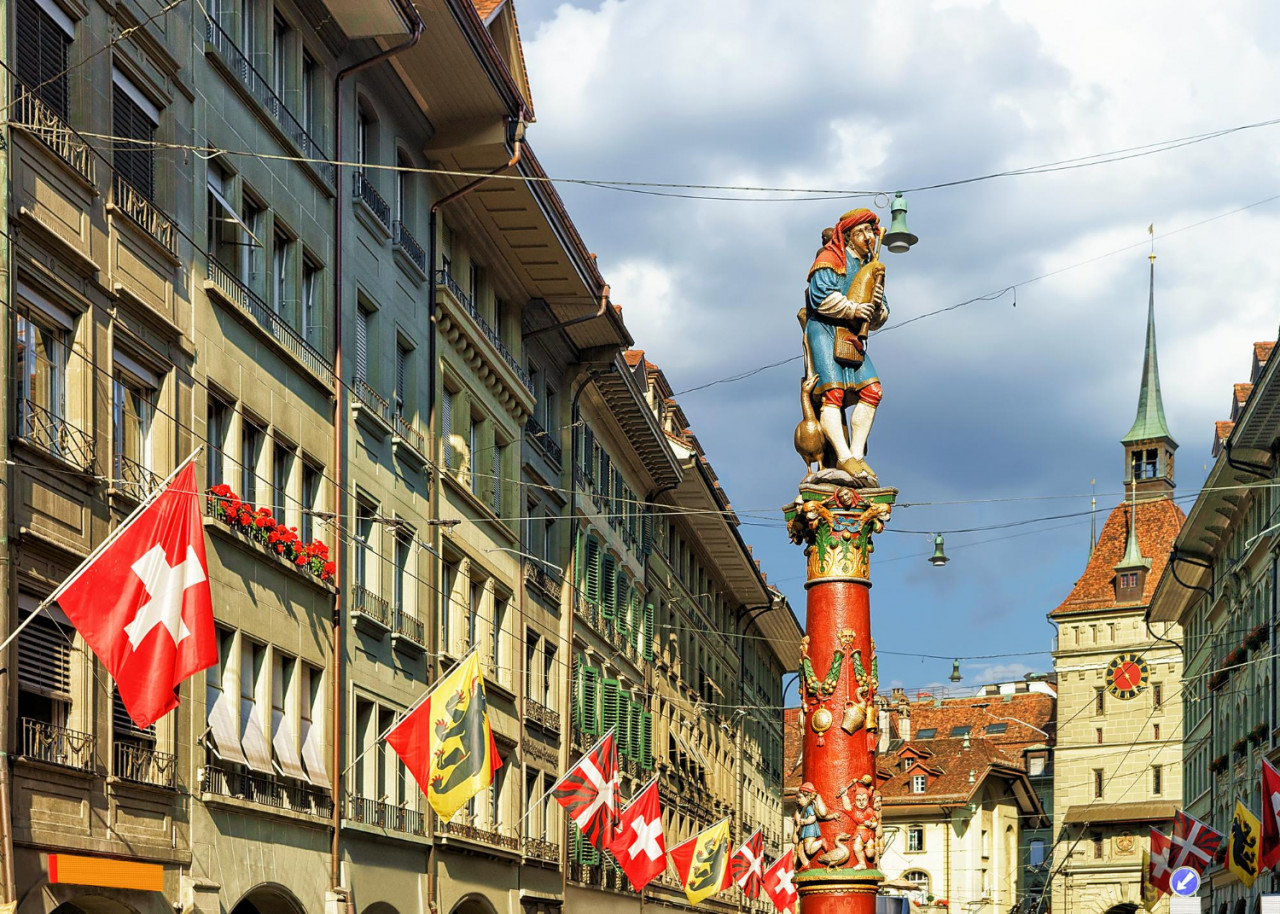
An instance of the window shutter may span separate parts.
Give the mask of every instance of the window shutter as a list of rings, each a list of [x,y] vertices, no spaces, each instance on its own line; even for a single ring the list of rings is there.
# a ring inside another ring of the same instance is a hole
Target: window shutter
[[[492,489],[492,506],[495,513],[501,517],[502,507],[502,454],[503,448],[495,443],[491,453]]]
[[[32,0],[21,0],[17,8],[17,31],[24,38],[16,44],[16,59],[18,78],[37,97],[63,120],[67,121],[69,112],[67,75],[69,38],[54,20]]]
[[[600,682],[600,671],[591,667],[583,667],[582,689],[580,699],[582,706],[582,731],[584,735],[596,735],[600,732],[598,712],[599,708]]]
[[[155,724],[144,729],[137,727],[129,715],[121,696],[118,687],[112,687],[112,729],[114,738],[155,740]]]
[[[620,689],[618,679],[604,679],[601,688],[600,708],[601,712],[600,729],[602,733],[606,733],[611,729],[615,729],[620,753],[622,750],[623,735],[619,728],[620,723],[618,718]]]
[[[408,352],[404,347],[398,345],[396,353],[395,394],[397,413],[403,413],[406,402],[406,373],[408,357]]]
[[[633,697],[630,708],[632,732],[631,737],[631,757],[638,762],[642,762],[645,757],[644,750],[644,730],[643,718],[644,714],[642,702]]]
[[[581,696],[582,662],[580,656],[575,654],[572,659],[570,682],[571,689],[570,694],[570,706],[573,726],[580,731],[583,729]]]
[[[74,637],[72,633],[41,614],[23,629],[18,638],[18,677],[20,689],[69,702],[71,695],[71,645],[68,639]]]
[[[643,636],[643,655],[645,660],[654,660],[655,629],[655,608],[653,603],[646,603],[644,607]]]
[[[616,611],[616,589],[617,585],[615,560],[613,556],[607,554],[603,559],[601,571],[601,593],[600,597],[603,615],[607,618],[614,618]]]
[[[599,541],[593,537],[588,537],[586,541],[585,577],[586,587],[586,597],[588,602],[599,605],[601,598],[601,558]]]
[[[650,712],[641,712],[641,737],[642,747],[640,755],[641,764],[647,771],[653,768],[652,740],[652,716]]]
[[[446,469],[452,470],[454,466],[454,456],[452,444],[452,407],[453,393],[444,387],[441,402],[441,426],[443,442],[443,459]]]
[[[367,311],[358,307],[355,329],[355,374],[356,378],[367,381],[368,373],[367,349],[369,325],[369,315]]]
[[[146,113],[119,85],[113,85],[113,126],[115,135],[143,141],[138,144],[117,140],[113,157],[113,165],[117,175],[125,179],[134,190],[149,200],[154,199],[154,149],[149,145],[154,138],[155,126]]]

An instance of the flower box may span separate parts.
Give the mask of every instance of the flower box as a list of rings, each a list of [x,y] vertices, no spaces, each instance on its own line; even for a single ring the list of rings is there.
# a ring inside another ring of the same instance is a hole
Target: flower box
[[[332,582],[337,565],[329,559],[328,546],[319,540],[303,544],[295,528],[276,522],[269,508],[258,508],[239,499],[226,484],[212,487],[207,496],[206,510],[208,515],[224,523],[232,530],[262,545],[290,563],[300,572],[312,575],[325,583]]]

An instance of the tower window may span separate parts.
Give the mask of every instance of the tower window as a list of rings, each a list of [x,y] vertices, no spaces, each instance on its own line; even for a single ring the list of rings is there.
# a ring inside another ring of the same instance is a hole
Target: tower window
[[[1135,449],[1132,453],[1133,480],[1154,479],[1157,475],[1159,449],[1149,448],[1147,449]]]

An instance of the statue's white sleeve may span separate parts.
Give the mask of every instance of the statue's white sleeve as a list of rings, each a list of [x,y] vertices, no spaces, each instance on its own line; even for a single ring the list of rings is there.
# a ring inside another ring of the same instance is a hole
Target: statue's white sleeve
[[[855,316],[855,304],[838,291],[832,291],[814,309],[824,317],[835,320],[853,320]]]

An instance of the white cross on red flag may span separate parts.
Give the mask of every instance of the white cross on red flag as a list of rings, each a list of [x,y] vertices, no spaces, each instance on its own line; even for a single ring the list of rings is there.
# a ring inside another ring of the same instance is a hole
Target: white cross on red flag
[[[553,788],[553,795],[588,841],[601,850],[607,850],[612,839],[619,814],[618,805],[618,793],[620,781],[615,733],[612,728],[603,738],[563,775]]]
[[[622,812],[616,835],[610,845],[611,851],[636,891],[640,891],[666,868],[666,851],[661,815],[658,785],[656,779],[636,795]]]
[[[763,836],[761,830],[757,829],[734,854],[730,861],[732,879],[749,899],[757,899],[760,894],[764,873],[764,857]]]
[[[1202,875],[1214,858],[1220,846],[1224,836],[1207,825],[1180,809],[1176,814],[1174,832],[1171,839],[1172,855],[1169,865],[1172,871],[1184,866],[1189,866]]]
[[[1150,861],[1147,876],[1147,883],[1163,894],[1171,894],[1170,880],[1172,873],[1169,863],[1171,844],[1170,838],[1154,828],[1150,828]]]
[[[65,585],[56,599],[60,607],[110,673],[131,719],[144,729],[178,705],[177,688],[183,680],[217,662],[218,657],[194,464],[188,463],[156,498],[116,532],[109,544]]]
[[[1280,860],[1280,772],[1269,761],[1262,759],[1261,786],[1262,805],[1261,824],[1261,836],[1258,860],[1258,873],[1274,868]]]
[[[794,850],[787,850],[764,872],[764,887],[770,898],[779,911],[784,912],[794,911],[798,900],[798,893],[794,885],[795,870],[794,865]]]

